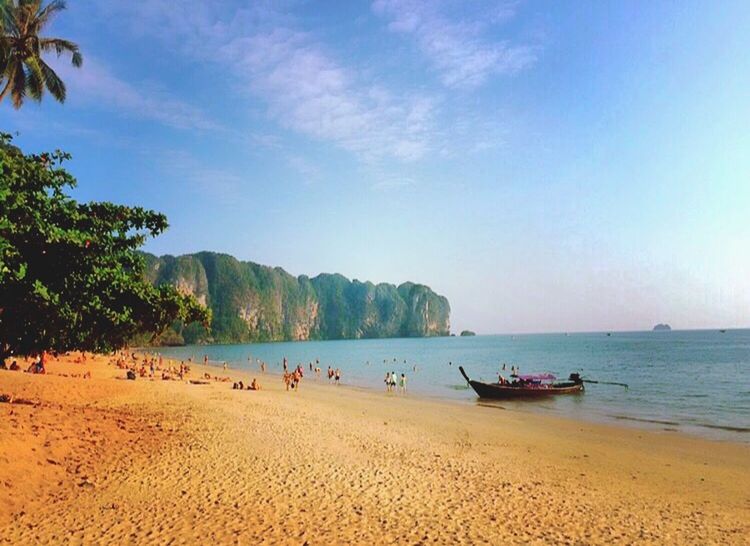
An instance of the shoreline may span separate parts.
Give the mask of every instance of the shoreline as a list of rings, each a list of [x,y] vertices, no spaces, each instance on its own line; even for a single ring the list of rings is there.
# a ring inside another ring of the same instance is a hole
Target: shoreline
[[[750,427],[737,427],[711,424],[685,423],[674,421],[644,418],[632,415],[602,414],[592,412],[579,416],[568,414],[558,410],[540,408],[538,401],[516,402],[507,407],[503,405],[504,401],[483,400],[479,398],[465,399],[453,398],[438,394],[433,394],[411,390],[407,396],[451,404],[492,407],[521,414],[527,414],[553,417],[581,423],[596,424],[631,430],[678,435],[682,435],[692,438],[717,442],[750,446]],[[263,373],[248,367],[230,367],[226,370],[252,375],[256,373],[256,377],[274,376],[281,380],[281,372],[272,368]],[[380,387],[344,382],[341,387],[367,392],[387,394]],[[208,368],[221,370],[223,361],[209,361]],[[159,352],[139,348],[134,350],[140,354],[159,354]],[[310,372],[306,367],[304,371],[306,384],[311,384]],[[311,383],[322,385],[328,380],[321,375],[320,381]],[[228,364],[245,364],[239,361],[227,361]],[[165,359],[179,363],[179,359],[165,357]],[[710,431],[719,431],[712,435]],[[465,390],[470,391],[468,385]]]
[[[398,393],[390,395],[380,388],[353,384],[343,382],[338,388],[350,390],[354,392],[382,395],[385,400],[408,398],[412,400],[465,407],[488,408],[509,412],[522,416],[531,415],[563,421],[575,424],[597,425],[618,430],[641,431],[653,434],[681,436],[696,440],[742,446],[750,448],[750,435],[746,441],[724,437],[713,437],[671,427],[682,427],[686,425],[669,421],[641,419],[636,417],[611,415],[603,416],[577,417],[547,409],[539,409],[533,405],[508,407],[502,405],[504,401],[496,400],[485,400],[480,398],[468,399],[458,399],[418,392],[409,392],[405,395]],[[283,374],[273,371],[260,375],[253,375],[252,371],[239,368],[228,368],[227,372],[234,371],[260,378],[271,376],[281,381]],[[709,425],[694,425],[695,428],[712,428],[741,434],[750,433],[750,428],[728,427]],[[305,376],[305,384],[323,387],[327,385],[327,380],[312,382]],[[209,364],[210,368],[216,367]]]
[[[125,373],[98,356],[83,364],[53,362],[47,377],[0,370],[0,391],[39,402],[38,406],[0,404],[0,432],[6,440],[0,447],[0,482],[7,488],[10,504],[0,516],[0,543],[56,542],[191,542],[210,539],[220,543],[425,543],[620,542],[738,543],[750,530],[750,450],[746,445],[572,420],[560,417],[405,396],[305,379],[299,392],[286,392],[278,375],[194,365],[190,376],[197,379],[208,373],[247,381],[257,375],[262,391],[233,391],[231,381],[196,385],[183,381],[121,380]],[[91,371],[93,379],[81,379],[84,371]]]

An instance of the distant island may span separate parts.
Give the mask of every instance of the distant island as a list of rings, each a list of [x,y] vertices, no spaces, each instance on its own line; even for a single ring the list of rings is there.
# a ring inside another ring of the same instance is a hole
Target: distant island
[[[659,323],[653,327],[653,331],[671,331],[671,329],[670,325],[663,323]]]
[[[465,337],[470,336],[474,336],[476,335],[475,332],[468,330],[463,330],[460,334],[460,336]]]
[[[250,342],[405,337],[449,336],[450,328],[450,306],[448,300],[424,285],[406,282],[398,286],[390,284],[352,281],[339,274],[321,274],[311,278],[304,275],[296,277],[279,268],[240,261],[230,255],[211,252],[200,252],[179,256],[156,256],[144,252],[147,279],[155,285],[172,284],[184,293],[192,294],[212,311],[211,331],[207,332],[199,323],[187,324],[175,323],[158,341],[165,345],[176,345],[202,343],[237,343]]]

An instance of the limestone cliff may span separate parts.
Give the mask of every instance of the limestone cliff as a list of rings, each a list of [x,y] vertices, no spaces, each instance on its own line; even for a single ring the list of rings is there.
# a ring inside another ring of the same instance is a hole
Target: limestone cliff
[[[198,300],[212,309],[213,317],[210,335],[198,325],[175,325],[175,338],[191,343],[203,341],[230,342],[439,336],[449,335],[450,306],[446,298],[436,294],[427,286],[407,282],[397,287],[392,284],[351,281],[339,274],[321,274],[312,278],[305,276],[294,277],[282,269],[265,266],[250,262],[241,262],[228,255],[208,252],[174,257],[145,254],[147,279],[154,284],[170,283],[185,293],[194,294]]]

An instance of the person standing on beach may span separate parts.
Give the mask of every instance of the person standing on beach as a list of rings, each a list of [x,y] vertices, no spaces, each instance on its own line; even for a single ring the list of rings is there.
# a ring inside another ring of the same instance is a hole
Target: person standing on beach
[[[208,356],[206,355],[204,355],[204,365],[208,365]]]
[[[389,372],[387,372],[384,381],[386,385],[386,390],[387,392],[391,392],[391,373]]]
[[[400,379],[400,389],[403,394],[407,393],[406,392],[406,385],[407,381],[406,377],[404,373],[402,373]]]
[[[340,369],[338,367],[335,371],[335,384],[338,385],[340,384],[340,381],[342,373]]]
[[[288,365],[287,358],[285,357],[283,357],[283,369],[285,373],[288,371]]]

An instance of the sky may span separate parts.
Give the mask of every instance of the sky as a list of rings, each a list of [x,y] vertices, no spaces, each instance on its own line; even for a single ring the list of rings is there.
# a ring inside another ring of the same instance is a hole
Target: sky
[[[489,333],[642,330],[664,321],[676,328],[750,327],[750,18],[747,1],[697,2],[606,1],[594,2],[520,1],[492,2],[384,0],[343,2],[216,0],[72,0],[46,33],[78,42],[85,58],[81,70],[71,67],[68,59],[51,59],[69,88],[64,106],[49,98],[16,111],[0,102],[0,129],[18,134],[15,142],[29,153],[61,148],[74,154],[68,167],[78,179],[76,198],[145,206],[166,213],[171,228],[144,248],[158,255],[211,250],[286,269],[294,275],[336,271],[352,279],[397,283],[408,280],[426,284],[451,301],[453,329]]]

